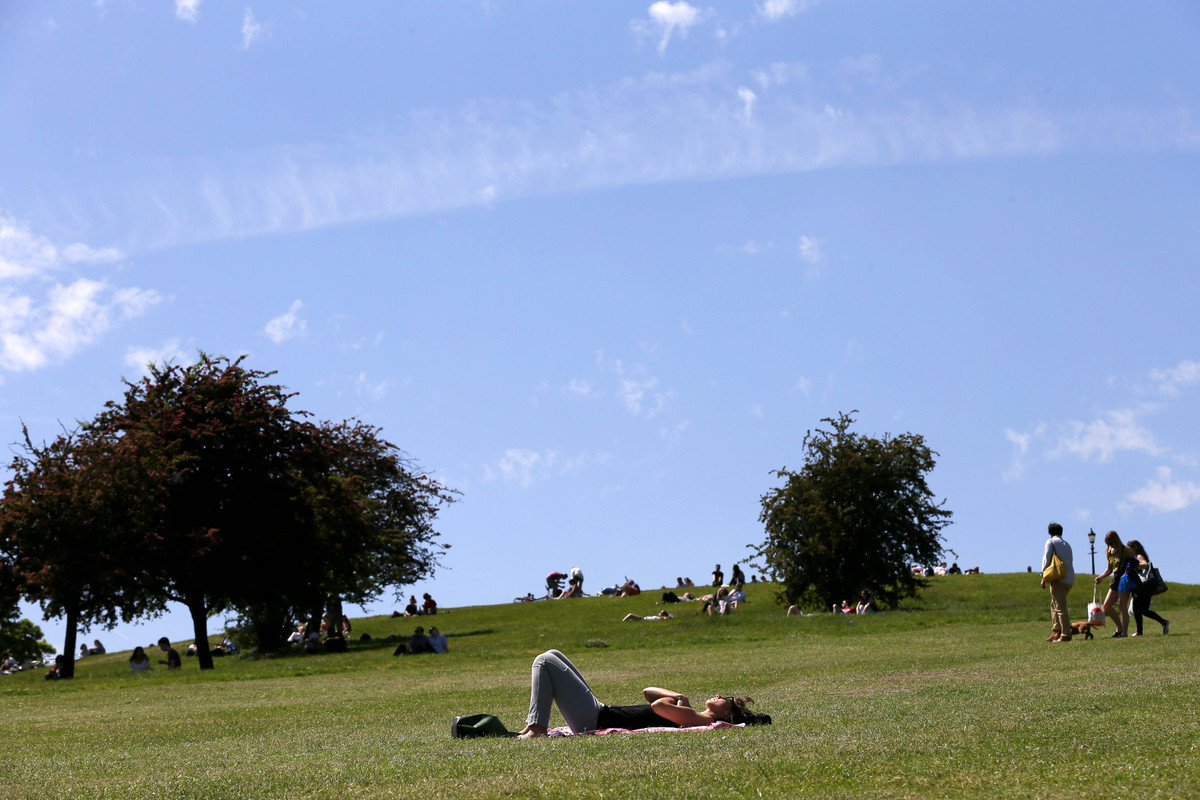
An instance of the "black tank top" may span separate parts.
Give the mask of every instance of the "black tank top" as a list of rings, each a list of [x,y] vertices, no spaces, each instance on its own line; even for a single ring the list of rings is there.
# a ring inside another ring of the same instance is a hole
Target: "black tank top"
[[[656,714],[650,704],[640,704],[628,706],[603,706],[598,714],[597,723],[597,729],[614,728],[622,728],[632,730],[654,727],[680,727],[667,719]]]

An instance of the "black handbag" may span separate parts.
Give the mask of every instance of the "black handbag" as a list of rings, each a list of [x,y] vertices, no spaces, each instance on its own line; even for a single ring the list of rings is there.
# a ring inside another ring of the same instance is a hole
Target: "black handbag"
[[[1133,590],[1137,593],[1153,595],[1160,594],[1167,591],[1168,587],[1163,580],[1157,567],[1150,564],[1145,567],[1139,567],[1136,571],[1139,582],[1138,587]]]

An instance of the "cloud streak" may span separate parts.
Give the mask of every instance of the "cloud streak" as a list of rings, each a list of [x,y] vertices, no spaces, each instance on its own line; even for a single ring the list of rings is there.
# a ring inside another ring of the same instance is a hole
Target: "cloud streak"
[[[1124,125],[1111,111],[1103,115],[1067,114],[1022,103],[984,108],[936,108],[866,84],[843,96],[836,89],[814,90],[824,83],[792,64],[786,86],[772,80],[771,92],[758,94],[739,84],[724,61],[687,73],[654,73],[598,89],[563,94],[542,105],[479,101],[452,112],[418,111],[384,132],[346,138],[338,143],[280,146],[209,164],[170,167],[172,179],[115,177],[116,185],[60,199],[59,218],[139,250],[247,236],[284,234],[356,222],[422,215],[531,197],[632,186],[922,162],[951,162],[1028,157],[1099,148],[1161,151],[1200,148],[1200,128],[1193,115],[1126,113]],[[89,197],[108,197],[103,207]]]

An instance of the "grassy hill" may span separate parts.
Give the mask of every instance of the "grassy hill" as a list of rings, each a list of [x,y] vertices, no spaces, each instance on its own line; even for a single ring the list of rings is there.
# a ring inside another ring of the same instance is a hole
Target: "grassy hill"
[[[457,608],[427,619],[451,637],[449,654],[393,658],[391,636],[406,637],[418,621],[380,617],[354,620],[354,635],[371,634],[345,654],[222,659],[203,675],[188,658],[181,672],[130,673],[126,653],[84,658],[71,682],[45,682],[39,671],[1,678],[0,793],[11,798],[506,797],[1096,797],[1119,788],[1142,797],[1200,796],[1200,639],[1200,587],[1173,585],[1154,605],[1173,625],[1169,638],[1148,621],[1146,637],[1112,641],[1101,628],[1095,640],[1048,646],[1048,597],[1030,574],[938,577],[921,598],[896,611],[864,616],[785,617],[769,585],[751,585],[748,602],[726,619],[702,616],[696,603],[668,606],[676,620],[621,623],[625,613],[655,614],[660,591],[625,599],[601,598]],[[643,685],[668,686],[697,698],[719,693],[749,694],[776,722],[769,728],[682,734],[648,734],[551,740],[451,740],[451,717],[487,710],[519,730],[528,704],[529,662],[552,646],[568,653],[606,703],[638,702]],[[1092,594],[1081,582],[1072,594],[1072,610],[1081,613]]]

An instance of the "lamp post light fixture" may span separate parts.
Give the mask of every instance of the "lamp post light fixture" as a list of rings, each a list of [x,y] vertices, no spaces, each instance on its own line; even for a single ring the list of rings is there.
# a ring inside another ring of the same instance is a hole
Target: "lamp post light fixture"
[[[1095,547],[1096,535],[1093,529],[1089,529],[1088,538],[1090,544],[1092,572],[1093,576],[1096,576],[1095,563]]]

